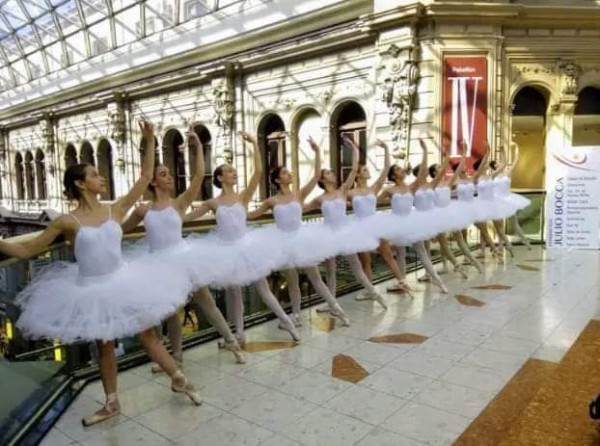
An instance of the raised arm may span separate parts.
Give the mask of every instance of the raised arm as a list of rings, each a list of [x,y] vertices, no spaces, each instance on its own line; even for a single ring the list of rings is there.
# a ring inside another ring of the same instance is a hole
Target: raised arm
[[[383,203],[387,203],[390,201],[392,193],[390,188],[382,188],[380,192],[377,197],[377,202],[383,204]]]
[[[376,142],[376,145],[384,149],[384,167],[376,181],[373,185],[373,188],[376,194],[381,190],[387,179],[387,175],[390,165],[390,156],[388,146],[382,141],[378,139]]]
[[[446,175],[450,162],[450,158],[446,155],[444,155],[442,161],[442,163],[438,172],[432,181],[431,185],[434,188],[438,187]]]
[[[178,197],[176,201],[176,205],[180,210],[180,212],[184,212],[191,204],[198,195],[203,183],[205,174],[205,168],[204,151],[203,146],[198,136],[191,125],[187,134],[188,146],[195,148],[196,152],[195,173],[190,185],[187,190]]]
[[[67,225],[65,221],[67,217],[63,216],[58,218],[51,222],[49,226],[39,235],[30,240],[23,242],[8,242],[0,239],[0,251],[6,255],[11,257],[15,257],[21,259],[28,259],[42,252],[60,235],[67,232]]]
[[[139,206],[141,207],[136,208],[134,212],[132,212],[128,219],[121,225],[122,230],[125,234],[132,231],[143,221],[146,211],[147,213],[147,207],[143,206]]]
[[[428,156],[427,147],[423,139],[421,137],[419,140],[420,147],[422,150],[422,158],[421,162],[419,166],[418,174],[415,181],[410,184],[410,189],[413,194],[422,186],[426,183],[428,172]]]
[[[482,159],[479,167],[475,173],[473,177],[473,183],[477,183],[482,176],[484,176],[484,175],[487,170],[488,166],[488,162],[490,154],[490,147],[488,142],[486,142],[486,150],[483,158]]]
[[[345,142],[349,144],[352,148],[353,153],[352,156],[352,160],[351,171],[346,180],[342,185],[341,189],[345,192],[349,191],[353,187],[358,169],[359,157],[360,155],[358,146],[355,144],[354,140],[347,135],[344,135],[343,138]]]
[[[506,171],[507,176],[510,176],[518,163],[519,159],[519,147],[516,143],[512,142],[511,141],[510,147],[513,152],[513,156],[511,162],[508,161],[508,156],[507,159],[507,163],[505,171]]]
[[[301,201],[304,201],[309,194],[310,194],[317,184],[320,178],[321,172],[321,159],[320,148],[311,136],[308,140],[310,148],[313,150],[315,156],[314,173],[311,179],[305,186],[300,189],[300,195]]]
[[[248,133],[244,132],[238,132],[238,134],[244,142],[249,143],[253,146],[253,153],[254,169],[247,186],[240,194],[240,197],[245,204],[249,203],[256,191],[260,183],[263,170],[262,157],[259,151],[256,138]]]
[[[256,209],[250,212],[248,212],[247,217],[249,220],[253,220],[258,218],[263,215],[273,207],[272,198],[269,198],[261,203],[261,205]]]
[[[500,159],[498,162],[496,169],[492,174],[492,178],[495,178],[503,174],[507,166],[507,162],[506,151],[504,147],[505,146],[500,146]]]
[[[467,152],[463,151],[460,162],[451,178],[449,182],[449,186],[452,187],[456,185],[461,175],[465,170],[466,166],[466,153]]]
[[[143,194],[153,178],[155,165],[155,140],[153,123],[143,121],[139,123],[140,130],[146,141],[143,158],[141,173],[140,177],[127,194],[112,205],[113,215],[116,215],[120,221],[135,203]]]

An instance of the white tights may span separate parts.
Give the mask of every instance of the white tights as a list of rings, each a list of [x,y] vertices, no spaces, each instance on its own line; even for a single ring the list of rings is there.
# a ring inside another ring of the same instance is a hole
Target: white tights
[[[375,294],[377,293],[376,289],[364,272],[357,254],[343,256],[348,263],[355,278],[369,293]],[[327,284],[332,295],[336,295],[336,258],[331,258],[326,260],[327,272]]]
[[[324,283],[317,267],[311,267],[303,268],[316,292],[326,301],[330,308],[335,308],[338,304],[333,294],[328,286]],[[289,290],[292,307],[292,312],[295,314],[300,314],[301,306],[301,293],[299,283],[298,271],[295,269],[290,269],[283,271],[288,281],[288,290]]]

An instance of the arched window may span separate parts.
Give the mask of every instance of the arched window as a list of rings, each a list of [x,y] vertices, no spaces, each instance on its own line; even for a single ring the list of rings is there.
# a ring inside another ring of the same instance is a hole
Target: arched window
[[[269,176],[272,169],[280,165],[285,164],[286,158],[285,135],[285,127],[283,122],[279,116],[275,114],[267,114],[261,121],[258,128],[258,138],[259,150],[261,150],[264,172],[260,187],[260,199],[263,200],[276,193],[276,189],[270,183]]]
[[[47,199],[47,185],[45,163],[44,157],[44,153],[41,149],[37,149],[35,157],[35,174],[37,185],[37,196],[38,200],[43,200]]]
[[[186,190],[186,177],[185,154],[185,148],[183,145],[184,141],[183,137],[179,131],[175,129],[169,129],[165,135],[163,140],[162,151],[163,163],[169,170],[175,179],[176,190],[175,191],[177,196]]]
[[[600,144],[600,89],[593,87],[585,87],[579,92],[573,122],[573,127],[572,146],[596,146]]]
[[[35,192],[35,182],[34,163],[34,159],[33,155],[31,151],[27,151],[25,155],[25,175],[26,197],[27,200],[35,200],[36,197]]]
[[[102,200],[114,200],[114,178],[112,154],[112,148],[109,141],[103,138],[99,143],[97,156],[98,160],[98,171],[100,175],[106,179],[106,192],[101,195]]]
[[[77,164],[77,152],[73,144],[68,144],[65,149],[64,159],[65,161],[65,169],[67,169],[71,166]]]
[[[199,124],[194,126],[194,130],[198,135],[203,146],[204,162],[205,162],[204,179],[199,195],[197,199],[202,200],[206,200],[212,197],[213,190],[212,189],[212,140],[210,132],[205,126]],[[190,176],[195,176],[196,150],[189,149],[189,154]]]
[[[353,101],[348,101],[339,106],[332,116],[332,125],[331,164],[335,170],[340,184],[344,182],[350,173],[352,164],[352,148],[343,142],[343,136],[347,135],[352,138],[360,150],[359,163],[366,164],[366,116],[362,107],[357,103]]]
[[[296,151],[295,156],[296,165],[292,167],[297,174],[298,183],[301,186],[305,185],[310,179],[314,172],[314,154],[309,145],[308,139],[313,138],[321,148],[323,145],[323,122],[319,113],[314,109],[305,109],[294,121],[293,126],[296,144],[295,149]],[[320,192],[315,188],[306,200],[309,201]]]
[[[18,151],[15,155],[14,165],[15,169],[15,176],[16,188],[17,200],[25,200],[24,174],[23,157]]]
[[[525,86],[514,96],[512,116],[512,131],[514,142],[518,144],[520,151],[520,160],[512,175],[512,187],[516,188],[535,189],[542,190],[544,185],[545,151],[546,125],[546,116],[549,92],[541,88],[529,86]]]
[[[90,164],[94,166],[96,165],[93,147],[92,146],[88,141],[85,141],[82,145],[80,151],[80,163],[86,163]]]

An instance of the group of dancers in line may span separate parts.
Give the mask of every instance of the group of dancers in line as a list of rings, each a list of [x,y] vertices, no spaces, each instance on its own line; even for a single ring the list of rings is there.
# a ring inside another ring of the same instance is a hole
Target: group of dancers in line
[[[453,168],[455,172],[448,178],[450,159],[444,159],[442,165],[428,168],[426,142],[420,141],[423,154],[414,182],[407,184],[407,168],[392,164],[386,143],[376,141],[385,154],[385,166],[380,176],[371,183],[368,168],[358,165],[358,148],[351,139],[344,139],[353,149],[352,171],[341,185],[333,171],[321,168],[320,148],[311,138],[308,142],[314,154],[314,175],[304,186],[294,189],[292,172],[282,165],[270,171],[270,180],[278,191],[252,212],[246,211],[262,177],[262,162],[255,137],[240,131],[243,142],[253,146],[253,170],[246,188],[237,192],[237,169],[227,164],[215,168],[212,181],[222,194],[206,201],[190,213],[185,214],[200,190],[204,171],[203,150],[198,136],[190,128],[187,143],[197,151],[195,174],[187,191],[173,199],[174,179],[166,166],[155,165],[154,130],[150,122],[140,122],[140,130],[146,142],[140,177],[127,194],[108,206],[97,199],[107,185],[94,166],[82,163],[69,167],[64,174],[65,194],[78,204],[73,212],[55,219],[40,235],[25,243],[0,242],[0,251],[14,257],[29,258],[43,251],[61,234],[73,241],[76,263],[56,261],[32,280],[16,299],[22,310],[17,325],[25,336],[73,342],[81,340],[97,341],[99,369],[106,398],[105,407],[81,421],[86,427],[120,414],[117,392],[117,367],[113,340],[137,334],[153,364],[153,372],[163,371],[172,379],[172,391],[182,393],[198,406],[202,396],[182,371],[181,324],[176,312],[192,297],[223,337],[220,347],[230,350],[238,363],[246,363],[242,348],[245,341],[242,286],[254,285],[263,301],[279,319],[279,327],[299,343],[301,297],[297,270],[303,270],[316,291],[327,303],[324,310],[347,327],[351,321],[335,298],[336,256],[343,256],[365,292],[356,299],[374,301],[386,309],[386,302],[370,281],[370,252],[378,250],[399,282],[395,291],[411,294],[405,279],[405,246],[413,246],[425,268],[429,279],[444,292],[448,290],[431,264],[426,243],[434,238],[440,243],[442,254],[464,278],[467,274],[448,247],[448,233],[457,241],[467,260],[481,272],[481,267],[464,240],[463,231],[473,223],[479,226],[484,240],[495,253],[497,249],[487,230],[487,222],[493,221],[504,247],[512,248],[502,229],[502,221],[528,205],[528,200],[510,192],[510,175],[513,165],[503,163],[492,173],[489,168],[489,149],[472,176],[467,176],[465,155]],[[270,289],[266,278],[272,271],[284,271],[291,299],[291,315],[286,313]],[[212,210],[218,228],[212,233],[182,238],[182,222],[198,219]],[[213,298],[208,287],[226,288],[232,308],[235,336]],[[147,239],[122,253],[122,235],[143,221]],[[154,328],[166,320],[173,353],[169,354]],[[276,223],[250,229],[246,220],[256,218],[270,211]],[[323,222],[303,223],[302,213],[321,208]],[[153,192],[153,200],[129,213],[148,188]],[[309,202],[304,202],[317,184],[324,192]],[[317,266],[326,261],[327,281],[323,280]],[[388,202],[391,210],[377,212],[377,202]],[[347,215],[347,204],[352,203],[353,215]],[[384,188],[387,179],[393,185]]]

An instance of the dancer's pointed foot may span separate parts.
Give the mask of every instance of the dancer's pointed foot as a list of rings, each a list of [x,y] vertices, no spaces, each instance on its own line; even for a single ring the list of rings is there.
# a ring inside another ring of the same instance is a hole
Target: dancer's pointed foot
[[[468,275],[465,269],[462,265],[458,264],[457,263],[454,267],[454,271],[459,274],[465,279],[468,279]]]
[[[301,340],[301,336],[291,320],[289,319],[286,321],[280,322],[278,327],[282,330],[287,331],[295,342],[300,342]]]
[[[151,367],[151,373],[155,374],[164,373],[163,369],[159,364],[153,363]],[[176,359],[175,357],[175,361],[177,365],[177,368],[181,370],[183,369],[183,360],[181,359]]]
[[[431,277],[428,273],[425,274],[417,279],[418,282],[431,282]]]
[[[361,292],[355,296],[355,299],[356,301],[360,301],[373,300],[373,297],[367,292]]]
[[[237,340],[235,338],[231,341],[225,341],[223,347],[226,350],[230,351],[235,357],[236,363],[241,364],[246,364],[247,360],[245,354]]]
[[[446,286],[440,278],[439,277],[437,278],[432,278],[432,283],[440,288],[443,294],[448,294],[449,292],[448,288]]]
[[[120,413],[120,406],[117,397],[116,392],[111,394],[107,395],[105,406],[101,409],[90,416],[82,419],[83,426],[88,427],[102,422],[119,415]]]
[[[243,348],[246,344],[246,340],[245,335],[235,334],[235,338],[239,346],[243,349]],[[221,349],[226,349],[227,347],[227,342],[223,340],[222,340],[218,342],[218,348]]]
[[[172,377],[172,383],[171,388],[173,392],[185,394],[196,406],[200,406],[202,403],[202,399],[198,390],[186,377],[180,369]]]

